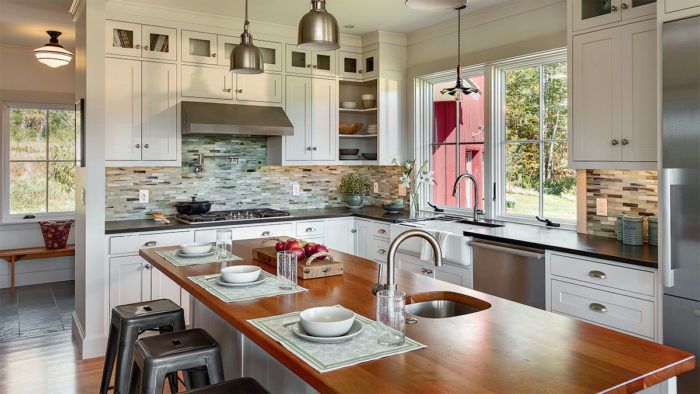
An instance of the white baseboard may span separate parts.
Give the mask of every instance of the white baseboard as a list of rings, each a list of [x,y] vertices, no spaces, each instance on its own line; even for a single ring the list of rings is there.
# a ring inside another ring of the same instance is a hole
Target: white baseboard
[[[72,329],[73,337],[77,345],[82,359],[86,359],[104,356],[107,344],[107,336],[103,335],[100,336],[86,337],[82,326],[74,310],[73,315]]]

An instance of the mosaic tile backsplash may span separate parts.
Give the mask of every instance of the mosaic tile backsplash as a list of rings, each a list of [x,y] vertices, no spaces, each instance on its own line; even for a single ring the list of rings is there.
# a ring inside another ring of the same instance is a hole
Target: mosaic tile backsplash
[[[171,204],[177,201],[187,201],[192,196],[212,202],[212,210],[239,209],[258,207],[269,207],[279,209],[295,209],[337,207],[344,205],[343,195],[337,191],[342,176],[353,172],[362,174],[379,183],[379,192],[372,195],[367,203],[377,204],[397,196],[401,168],[396,166],[324,166],[284,167],[267,165],[267,139],[263,137],[237,137],[183,136],[182,147],[183,167],[106,167],[106,220],[140,219],[153,212],[162,212],[169,215],[177,213]],[[200,153],[211,155],[235,156],[240,158],[237,163],[224,159],[206,159],[204,165],[205,171],[199,175],[194,172],[195,157]],[[150,193],[149,204],[139,204],[138,199],[138,189],[148,189]],[[300,182],[300,196],[292,196],[292,181]]]
[[[656,171],[591,170],[587,170],[587,232],[591,234],[615,238],[616,215],[620,212],[627,214],[636,214],[642,216],[658,216],[658,188],[657,184],[658,178]],[[608,198],[608,216],[596,216],[596,198]],[[647,226],[647,221],[645,221],[645,235]]]

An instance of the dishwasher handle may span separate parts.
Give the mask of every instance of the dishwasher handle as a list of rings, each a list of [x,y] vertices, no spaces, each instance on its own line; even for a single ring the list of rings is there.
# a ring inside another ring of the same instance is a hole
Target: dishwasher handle
[[[528,258],[533,258],[539,260],[545,257],[544,252],[536,249],[522,248],[511,246],[506,246],[501,244],[480,242],[476,241],[469,241],[468,245],[475,247],[493,250],[494,251],[512,254]]]

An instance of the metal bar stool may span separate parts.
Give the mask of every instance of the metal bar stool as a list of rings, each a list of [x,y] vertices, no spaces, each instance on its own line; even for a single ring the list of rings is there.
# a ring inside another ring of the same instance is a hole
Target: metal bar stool
[[[183,371],[184,382],[187,389],[192,389],[223,382],[223,369],[219,344],[202,329],[190,329],[183,331],[177,331],[149,337],[138,339],[134,347],[133,367],[129,389],[129,393],[162,394],[165,376]]]
[[[208,386],[201,388],[187,391],[182,394],[269,394],[269,392],[264,388],[254,379],[245,377],[236,379],[222,383]]]
[[[184,310],[169,299],[163,299],[118,306],[112,309],[111,321],[100,389],[100,394],[108,393],[110,380],[116,359],[116,369],[114,383],[115,393],[125,393],[128,387],[132,364],[134,347],[135,342],[142,333],[148,330],[157,330],[162,333],[167,332],[185,330]],[[177,377],[174,375],[169,377],[171,386],[177,387]]]

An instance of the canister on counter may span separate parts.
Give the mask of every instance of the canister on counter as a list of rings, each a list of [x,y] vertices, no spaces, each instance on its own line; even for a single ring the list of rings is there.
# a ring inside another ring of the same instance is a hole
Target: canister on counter
[[[621,212],[616,215],[617,220],[616,221],[616,237],[618,241],[622,242],[623,240],[623,236],[624,228],[623,223],[624,213]]]
[[[649,245],[654,246],[658,246],[658,217],[654,216],[652,216],[648,218],[649,224]]]
[[[623,243],[627,245],[632,245],[636,246],[643,245],[643,224],[644,224],[642,216],[630,215],[625,215],[623,218]]]

